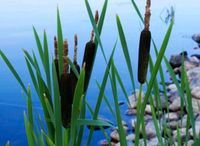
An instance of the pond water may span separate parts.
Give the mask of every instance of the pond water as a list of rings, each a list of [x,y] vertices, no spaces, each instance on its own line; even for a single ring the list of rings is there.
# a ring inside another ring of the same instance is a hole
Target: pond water
[[[74,33],[78,34],[79,41],[78,50],[78,62],[81,63],[85,44],[89,39],[92,27],[83,0],[70,1],[68,0],[51,1],[45,0],[41,1],[37,0],[31,1],[21,0],[20,2],[17,0],[8,0],[0,3],[0,33],[0,47],[13,64],[27,86],[31,84],[35,112],[41,113],[40,103],[31,83],[30,77],[29,77],[24,58],[22,48],[28,49],[29,53],[32,49],[36,50],[36,45],[33,34],[32,28],[33,24],[36,28],[40,36],[42,36],[43,30],[46,30],[48,37],[50,52],[53,56],[53,37],[56,33],[56,10],[58,5],[60,11],[64,38],[68,38],[70,51],[69,53],[72,58],[73,54],[73,37]],[[200,4],[198,0],[167,0],[163,1],[157,0],[153,0],[152,3],[151,29],[152,35],[159,49],[168,25],[163,22],[160,17],[164,17],[166,15],[165,10],[171,6],[174,6],[176,12],[175,23],[171,38],[166,52],[167,58],[172,54],[181,52],[182,50],[186,50],[191,54],[195,52],[193,49],[196,45],[191,39],[191,35],[199,32],[200,14],[199,12]],[[4,145],[9,140],[12,146],[18,146],[27,145],[23,117],[23,112],[26,108],[24,95],[20,87],[2,60],[0,58],[0,145]],[[131,0],[109,0],[107,13],[101,37],[106,54],[107,59],[108,58],[115,42],[118,37],[116,22],[115,17],[117,13],[120,17],[127,40],[134,72],[136,79],[138,46],[139,36],[142,26],[140,21],[131,3]],[[105,67],[105,62],[99,48],[97,55],[92,76],[92,80],[89,87],[87,98],[88,102],[94,107],[98,93],[98,89],[95,82],[95,79],[101,82]],[[131,83],[125,63],[125,61],[119,41],[118,42],[115,54],[115,62],[121,76],[126,86],[127,91],[130,95],[132,91]],[[96,9],[101,10],[104,1],[100,1],[89,0],[93,13]],[[100,114],[103,117],[108,118],[115,123],[114,119],[110,115],[107,108],[102,108]],[[92,145],[97,145],[97,141],[104,136],[98,131],[93,137]],[[144,13],[145,1],[136,0],[136,2],[143,13]],[[110,86],[108,85],[105,92],[109,98],[111,103],[113,103]],[[119,90],[119,97],[121,101],[124,101],[123,93]],[[122,106],[122,116],[126,108],[126,106]],[[84,135],[86,138],[88,132],[86,131]],[[125,120],[129,117],[123,116]],[[152,50],[152,56],[155,57]],[[138,88],[138,83],[135,84]]]

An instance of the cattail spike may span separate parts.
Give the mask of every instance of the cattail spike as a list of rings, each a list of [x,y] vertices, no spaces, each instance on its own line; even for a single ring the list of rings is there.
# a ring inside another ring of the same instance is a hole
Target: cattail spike
[[[99,15],[98,10],[96,10],[95,15],[95,23],[97,24],[99,20]],[[91,39],[90,39],[93,43],[94,37],[94,30],[92,30],[91,35]]]
[[[55,35],[54,37],[54,53],[56,61],[58,58],[58,50],[57,39]]]
[[[77,64],[77,53],[78,39],[77,34],[75,34],[74,37],[74,64]]]
[[[63,72],[66,73],[68,73],[69,68],[68,63],[68,43],[66,39],[63,44],[63,60],[64,68]]]
[[[99,19],[99,15],[98,10],[96,10],[95,15],[95,21],[97,25]]]
[[[149,30],[150,22],[151,10],[150,12],[151,0],[147,0],[146,3],[145,15],[144,22],[145,26],[145,30]]]

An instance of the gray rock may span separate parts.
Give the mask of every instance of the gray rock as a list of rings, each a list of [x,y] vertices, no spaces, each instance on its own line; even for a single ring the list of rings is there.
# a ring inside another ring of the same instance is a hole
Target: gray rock
[[[130,106],[129,108],[136,108],[137,107],[137,103],[139,95],[139,90],[136,90],[136,93],[131,95],[131,96],[128,97],[128,99],[130,103],[129,107]],[[142,99],[141,98],[142,103],[144,99],[144,94],[142,91],[141,95]]]
[[[184,61],[184,64],[186,71],[189,70],[190,70],[197,67],[198,65],[198,63],[190,61]]]
[[[192,104],[193,112],[198,113],[200,113],[200,100],[193,98],[192,99]]]
[[[171,84],[167,86],[167,90],[171,92],[176,92],[177,90],[177,88],[175,84]]]
[[[128,135],[126,137],[127,142],[128,141],[135,141],[135,134],[132,133]]]
[[[149,123],[148,121],[145,127],[146,134],[148,139],[154,138],[156,135],[156,129],[155,129],[153,121],[149,121]]]
[[[190,88],[192,89],[196,87],[200,87],[200,67],[195,67],[197,68],[194,68],[188,71],[187,72],[188,79],[190,84]]]
[[[187,53],[188,52],[184,51],[183,52],[177,55],[171,55],[169,62],[170,64],[173,69],[177,67],[180,67],[182,63],[182,54],[186,59],[187,57]]]
[[[113,130],[110,134],[111,140],[116,142],[120,140],[119,138],[119,134],[117,130]]]
[[[187,144],[187,146],[192,146],[194,144],[194,140],[190,139]],[[186,144],[183,145],[186,146]]]
[[[183,128],[179,129],[181,140],[184,140],[186,137],[186,128]],[[173,133],[173,139],[177,141],[178,139],[177,138],[178,134],[178,130],[175,130],[171,133]]]
[[[169,109],[172,111],[179,111],[181,108],[181,101],[180,97],[176,97],[178,98],[175,98],[171,104],[169,105]]]
[[[193,88],[191,92],[192,96],[198,99],[200,99],[200,86],[197,86]]]
[[[126,110],[125,114],[129,116],[132,116],[137,114],[137,110],[134,108],[128,108],[130,109]]]
[[[195,133],[197,137],[200,135],[200,121],[196,121],[195,124]],[[189,135],[192,136],[193,136],[193,131],[191,127],[189,130]]]
[[[168,104],[168,96],[166,100],[166,97],[162,94],[160,94],[160,101],[159,105],[161,106],[161,109],[166,109]],[[158,97],[154,97],[154,105],[156,105],[156,98]]]
[[[151,109],[151,107],[148,103],[145,108],[145,112],[146,114],[150,114],[151,115],[152,114]]]
[[[200,34],[196,34],[192,35],[192,40],[194,40],[200,47]]]
[[[134,143],[132,141],[128,141],[127,139],[127,146],[134,146]],[[116,145],[113,146],[121,146],[119,141]]]
[[[179,118],[179,117],[178,113],[174,112],[169,112],[171,113],[168,113],[164,115],[164,119],[167,121],[172,121],[180,119]]]

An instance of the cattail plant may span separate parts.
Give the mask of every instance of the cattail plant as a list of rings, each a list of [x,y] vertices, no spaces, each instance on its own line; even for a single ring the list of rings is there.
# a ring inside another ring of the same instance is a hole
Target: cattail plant
[[[71,81],[69,72],[68,57],[68,45],[67,40],[65,40],[63,46],[63,60],[64,68],[63,72],[61,76],[60,83],[60,88],[61,104],[61,109],[62,123],[65,128],[68,128],[70,124],[71,114],[71,108],[73,99],[72,98],[71,88],[70,83]]]
[[[77,53],[78,39],[77,34],[75,34],[74,37],[74,54],[73,63],[75,67],[78,72],[79,74],[80,72],[80,67],[77,62]],[[70,72],[71,86],[71,92],[73,97],[74,95],[74,94],[76,86],[78,79],[73,70],[71,69],[73,68],[70,68]]]
[[[147,0],[146,7],[144,23],[144,28],[141,33],[140,35],[139,50],[138,67],[138,81],[142,84],[146,81],[146,77],[148,68],[149,55],[150,51],[151,35],[151,32],[149,31],[150,15],[151,15],[150,10],[151,1],[149,0]]]
[[[57,42],[58,44],[56,36],[54,36],[54,57],[55,55],[54,62],[55,66],[57,75],[58,83],[60,83],[59,70],[58,57],[58,46]]]
[[[89,42],[86,43],[84,55],[82,63],[82,67],[85,63],[85,79],[84,88],[84,92],[86,92],[89,82],[92,70],[92,65],[94,61],[95,57],[95,50],[96,46],[94,42],[94,30],[92,30],[91,34],[91,38]],[[96,11],[95,16],[95,21],[97,25],[99,17],[98,11]]]

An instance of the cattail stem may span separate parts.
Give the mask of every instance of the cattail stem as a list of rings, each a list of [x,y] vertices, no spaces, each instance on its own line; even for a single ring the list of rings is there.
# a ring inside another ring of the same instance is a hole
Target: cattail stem
[[[77,34],[75,34],[74,37],[74,62],[73,60],[74,64],[77,64],[77,53],[78,39]]]
[[[144,21],[145,27],[144,29],[147,30],[149,30],[150,22],[151,10],[150,12],[151,0],[147,0],[146,2],[145,15]]]

